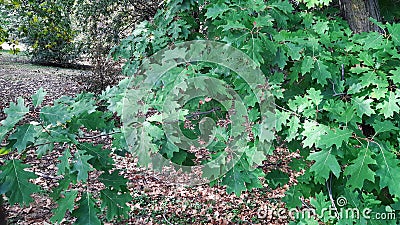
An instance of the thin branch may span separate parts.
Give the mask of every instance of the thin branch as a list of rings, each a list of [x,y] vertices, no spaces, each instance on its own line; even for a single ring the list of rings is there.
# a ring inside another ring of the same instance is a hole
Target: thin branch
[[[164,219],[168,224],[173,225],[166,217],[165,215],[166,213],[166,208],[165,207],[166,207],[164,204],[164,209],[163,216]]]
[[[214,107],[216,108],[212,108],[211,110],[200,112],[202,111],[198,111],[191,114],[185,116],[186,120],[187,119],[195,117],[202,115],[206,115],[217,111],[219,111],[222,109],[219,107]]]
[[[122,133],[121,131],[115,131],[117,132],[106,133],[108,134],[103,134],[92,136],[78,137],[78,139],[92,139],[105,136],[110,136],[110,135]]]
[[[328,181],[326,182],[326,186],[328,190],[329,196],[329,198],[331,202],[332,206],[335,211],[337,219],[338,217],[339,219],[339,213],[335,203],[335,200],[333,198],[332,191],[331,187],[332,189],[332,182],[331,184],[332,180],[332,174],[330,174],[329,181],[330,181],[328,186]]]

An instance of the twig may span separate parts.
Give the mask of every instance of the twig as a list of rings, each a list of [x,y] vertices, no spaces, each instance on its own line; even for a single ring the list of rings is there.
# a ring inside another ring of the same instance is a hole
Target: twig
[[[114,134],[123,133],[120,131],[115,131],[117,132],[106,133],[108,134],[103,134],[92,136],[78,137],[78,139],[92,139],[105,136],[109,136]]]
[[[344,66],[345,65],[341,64],[341,80],[343,81],[345,79],[344,74],[345,76]]]
[[[164,208],[163,217],[164,219],[168,224],[173,225],[166,217],[165,215],[166,211],[165,205],[164,204]]]
[[[40,172],[36,172],[34,173],[40,177],[42,177],[48,179],[56,180],[60,180],[60,177],[56,177],[44,174]]]
[[[219,107],[214,107],[216,108],[212,108],[211,110],[200,112],[202,111],[195,112],[191,114],[185,116],[186,120],[187,119],[195,117],[202,115],[210,114],[211,113],[221,110],[221,108]]]
[[[301,118],[303,116],[301,115],[300,115],[293,111],[285,108],[276,104],[277,103],[272,103],[274,106],[280,109],[290,113],[296,116]]]
[[[339,220],[339,213],[335,203],[335,200],[333,199],[331,186],[332,184],[331,185],[332,179],[331,175],[332,177],[331,173],[329,179],[330,183],[328,186],[328,182],[326,182],[327,190],[328,188],[329,198],[330,199],[333,209],[335,210],[336,216]]]

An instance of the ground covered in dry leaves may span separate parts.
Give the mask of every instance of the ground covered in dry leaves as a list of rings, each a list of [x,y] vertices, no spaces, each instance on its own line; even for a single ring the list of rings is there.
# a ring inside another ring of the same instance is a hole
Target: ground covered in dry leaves
[[[270,216],[264,217],[260,210],[282,207],[281,199],[288,185],[274,189],[269,188],[266,183],[262,189],[244,193],[239,197],[227,194],[224,187],[204,185],[191,187],[185,187],[171,184],[160,174],[136,167],[136,160],[131,157],[121,157],[115,156],[117,167],[124,170],[124,176],[130,180],[129,187],[134,200],[131,203],[131,214],[129,219],[121,224],[256,224],[286,224],[288,220],[281,220]],[[4,118],[3,109],[8,106],[10,101],[16,101],[18,96],[22,96],[27,102],[31,101],[30,97],[39,87],[43,87],[48,93],[44,104],[48,104],[62,95],[68,95],[72,96],[82,91],[82,84],[78,78],[85,75],[86,71],[37,66],[27,63],[23,57],[12,56],[2,53],[0,57],[0,91],[1,95],[0,102],[0,121]],[[34,196],[35,202],[28,207],[6,206],[8,213],[8,220],[10,224],[50,224],[51,209],[58,206],[44,194]],[[53,152],[37,160],[34,149],[29,152],[26,161],[33,166],[33,171],[39,176],[34,182],[41,186],[44,191],[49,190],[56,185],[59,178],[56,174],[58,158],[63,153],[63,146],[57,146]],[[293,171],[289,171],[287,165],[295,155],[288,152],[284,149],[277,149],[275,155],[269,158],[263,167],[265,174],[276,167],[290,174],[289,185],[294,184],[296,175]],[[95,174],[91,174],[90,186],[95,193],[97,188],[102,188],[96,184]],[[71,224],[74,220],[67,215],[63,224]],[[95,142],[109,143],[106,137]]]

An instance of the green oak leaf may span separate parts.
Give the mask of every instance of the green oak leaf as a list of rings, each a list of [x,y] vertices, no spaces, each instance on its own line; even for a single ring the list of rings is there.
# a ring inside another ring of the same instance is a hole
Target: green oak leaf
[[[298,132],[298,130],[301,126],[300,119],[296,116],[292,116],[291,118],[290,116],[289,122],[287,124],[288,128],[289,126],[288,132],[288,136],[287,134],[286,140],[289,142],[294,139],[299,135]]]
[[[368,72],[362,74],[362,76],[358,79],[360,80],[359,84],[364,88],[374,84],[378,83],[378,78],[376,73],[372,71],[368,71]]]
[[[221,174],[220,169],[221,165],[219,161],[215,160],[207,163],[202,170],[203,174],[202,175],[203,178],[210,180],[214,180],[220,178]]]
[[[269,187],[273,188],[271,189],[275,189],[278,187],[282,187],[289,182],[289,176],[288,174],[281,171],[282,170],[274,169],[276,170],[271,170],[265,177]]]
[[[71,190],[71,185],[73,185],[77,184],[76,180],[77,180],[76,174],[66,173],[68,174],[63,174],[63,178],[58,181],[58,186],[54,187],[49,195],[52,198],[56,200],[62,197],[62,193],[68,190]]]
[[[313,27],[314,31],[318,34],[322,35],[329,30],[329,22],[327,21],[317,21],[315,25]]]
[[[396,23],[394,24],[387,24],[387,28],[389,33],[390,33],[392,39],[395,44],[395,45],[400,46],[400,24]]]
[[[168,141],[162,146],[162,150],[161,148],[160,153],[165,154],[166,154],[169,159],[171,159],[173,157],[174,153],[180,152],[179,151],[179,147],[178,147],[174,144],[169,141]]]
[[[322,136],[320,142],[319,141],[319,146],[325,146],[325,148],[329,148],[333,146],[334,145],[336,145],[337,149],[341,147],[343,142],[346,143],[347,143],[349,139],[352,135],[352,131],[347,129],[339,129],[337,128],[333,130],[327,130],[326,134]]]
[[[14,125],[25,116],[25,114],[29,112],[29,108],[25,106],[24,100],[22,97],[18,97],[16,105],[14,102],[11,102],[9,107],[5,109],[4,108],[4,112],[7,116],[7,119],[1,122],[3,126],[9,126]]]
[[[371,104],[373,101],[373,99],[364,99],[364,97],[354,97],[353,99],[352,97],[352,102],[355,107],[357,115],[360,117],[362,117],[365,113],[365,115],[370,116],[376,112],[371,108]]]
[[[228,21],[226,25],[222,25],[219,27],[223,28],[223,31],[235,30],[239,30],[246,29],[246,26],[241,23],[242,22],[229,20]]]
[[[363,186],[365,180],[370,180],[368,181],[374,182],[375,178],[375,172],[368,166],[371,165],[376,165],[376,160],[371,157],[373,155],[369,148],[364,148],[359,151],[358,156],[357,158],[352,161],[350,165],[345,168],[344,172],[344,176],[348,176],[348,180],[347,185],[348,186],[353,190],[357,188],[361,190],[362,190]]]
[[[388,187],[390,193],[398,197],[400,197],[400,189],[399,185],[400,175],[400,168],[399,164],[400,162],[397,158],[396,155],[391,152],[381,149],[381,153],[377,154],[376,161],[379,168],[376,172],[376,175],[380,178],[380,182],[379,184],[381,189]]]
[[[68,147],[64,151],[63,155],[58,158],[58,159],[60,162],[57,166],[58,170],[57,171],[57,175],[61,175],[65,174],[66,171],[69,171],[70,167],[70,165],[69,160],[72,156]]]
[[[320,218],[322,221],[327,222],[331,216],[329,212],[326,209],[330,208],[332,203],[327,199],[327,195],[322,191],[321,191],[315,195],[315,198],[311,198],[310,200],[310,204],[315,207],[318,218]],[[316,220],[315,223],[306,223],[309,224],[313,224],[317,225],[318,223]]]
[[[262,163],[266,158],[266,157],[263,151],[259,151],[256,147],[251,147],[253,148],[248,149],[245,153],[247,157],[247,161],[248,160],[250,165],[261,165]]]
[[[249,191],[256,188],[262,188],[263,186],[260,181],[259,177],[264,177],[265,175],[261,168],[251,169],[247,167],[247,168],[242,171],[243,176],[245,177],[245,181],[246,189]]]
[[[282,110],[277,110],[275,111],[276,117],[275,116],[276,122],[275,121],[276,130],[278,132],[282,130],[282,125],[285,126],[287,125],[287,121],[288,121],[291,115],[290,113]]]
[[[77,196],[78,192],[77,190],[69,190],[71,191],[66,191],[62,192],[63,197],[57,200],[57,203],[58,207],[56,207],[52,210],[53,214],[53,216],[49,220],[53,223],[60,223],[63,219],[64,218],[67,211],[68,211],[72,212],[75,206],[75,200]]]
[[[383,103],[379,103],[376,108],[379,109],[381,109],[381,114],[383,114],[385,118],[387,118],[392,117],[395,112],[398,113],[400,109],[399,105],[398,105],[400,102],[400,97],[399,93],[397,93],[389,92],[389,96],[387,101],[386,99]]]
[[[90,130],[101,130],[106,128],[107,127],[105,119],[103,117],[103,113],[99,111],[96,111],[89,114],[90,113],[85,112],[78,116],[74,116],[71,121],[69,126],[73,131],[77,131],[81,126],[88,128]]]
[[[286,53],[285,55],[286,51],[286,50],[281,47],[277,49],[276,54],[273,60],[273,63],[279,66],[279,68],[283,69],[287,64],[288,58]]]
[[[354,73],[359,74],[369,71],[370,71],[372,70],[368,67],[355,66],[355,67],[350,68],[350,72]]]
[[[303,196],[301,191],[299,191],[301,184],[297,184],[299,185],[294,185],[289,187],[289,188],[285,193],[284,197],[282,199],[283,202],[285,202],[287,207],[290,208],[295,208],[300,207],[302,206],[302,202],[301,199]]]
[[[310,170],[311,172],[315,172],[315,178],[316,182],[321,183],[329,179],[329,175],[331,171],[336,177],[339,177],[341,169],[339,164],[335,156],[336,155],[331,154],[331,149],[323,149],[323,150],[316,152],[310,154],[307,158],[307,160],[313,160],[315,161],[313,165],[311,166]],[[323,178],[322,182],[319,178]]]
[[[307,93],[306,97],[313,103],[317,106],[320,104],[323,98],[322,94],[321,96],[321,91],[319,90],[315,90],[314,88],[310,88],[310,89],[306,91]]]
[[[24,170],[31,167],[30,166],[22,163],[22,161],[13,159],[14,160],[7,160],[4,165],[0,167],[0,190],[6,195],[11,206],[17,203],[21,204],[23,206],[28,206],[33,200],[31,194],[39,192],[39,187],[36,185],[28,181],[38,177],[32,172]]]
[[[122,215],[125,219],[129,216],[130,208],[127,204],[128,202],[132,201],[132,196],[128,193],[130,192],[124,193],[120,193],[120,192],[116,190],[105,189],[100,191],[101,203],[101,209],[105,211],[106,213],[106,218],[109,222],[110,221],[114,218]]]
[[[79,207],[74,210],[72,214],[73,216],[77,218],[77,219],[74,224],[79,225],[85,224],[86,225],[101,225],[101,222],[98,217],[97,214],[99,211],[98,207],[94,204],[96,203],[91,194],[87,192],[85,192],[84,194],[83,192],[81,199],[78,203]]]
[[[368,33],[367,37],[363,40],[364,48],[365,49],[367,50],[372,48],[373,49],[379,49],[382,44],[383,39],[383,35],[377,32],[372,32]]]
[[[152,142],[153,138],[150,136],[149,131],[149,126],[153,126],[148,122],[146,120],[143,124],[143,126],[128,132],[127,132],[129,135],[126,139],[131,151],[138,157],[138,164],[142,166],[147,166],[151,161],[151,154],[159,151],[158,146],[157,146],[153,143]]]
[[[288,105],[291,110],[299,112],[304,112],[308,110],[306,109],[314,109],[314,107],[311,100],[310,102],[309,99],[305,97],[295,96],[295,98],[294,100],[292,99],[289,100]]]
[[[107,171],[112,169],[114,164],[114,160],[110,157],[111,152],[110,150],[102,148],[102,145],[93,145],[89,143],[83,143],[78,145],[77,148],[84,151],[89,155],[93,157],[89,160],[89,163],[96,169],[102,171]]]
[[[395,70],[390,70],[389,72],[393,75],[389,77],[393,80],[393,81],[395,84],[399,84],[400,82],[400,67],[395,67]]]
[[[326,126],[321,124],[317,124],[316,122],[313,122],[306,120],[303,126],[304,130],[301,134],[306,138],[302,141],[304,147],[310,147],[310,149],[313,145],[318,146],[319,146],[319,140],[320,142],[322,136],[329,130]]]
[[[34,143],[37,133],[36,126],[35,126],[31,124],[25,124],[17,128],[16,132],[10,135],[9,138],[9,139],[14,140],[12,139],[16,140],[16,141],[13,147],[17,149],[19,153],[26,149],[26,147],[30,144]]]
[[[312,57],[309,56],[305,56],[303,60],[301,66],[301,74],[303,75],[311,71],[312,68],[314,68],[314,61]]]
[[[226,185],[227,187],[227,193],[229,194],[234,193],[237,195],[235,196],[240,196],[242,192],[247,190],[245,183],[247,178],[243,176],[243,175],[239,169],[236,169],[236,166],[229,171],[225,175],[222,180],[222,184]]]
[[[290,2],[284,1],[273,1],[266,3],[269,4],[269,7],[272,7],[280,10],[285,13],[290,13],[294,10],[293,6]]]
[[[329,5],[329,3],[333,0],[301,0],[301,2],[305,3],[307,7],[307,8],[311,8],[322,5]]]
[[[301,159],[293,158],[289,164],[289,165],[292,170],[300,172],[300,171],[304,169],[307,165],[306,161],[302,158]]]
[[[206,18],[210,18],[214,20],[215,19],[220,16],[225,12],[229,10],[229,7],[225,4],[212,4],[212,6],[208,8],[207,7],[207,12],[205,14]]]
[[[176,21],[175,21],[170,25],[170,29],[168,33],[168,34],[172,35],[173,40],[174,39],[177,39],[182,33],[182,26],[183,26],[185,22],[180,20]]]
[[[301,57],[301,53],[300,53],[303,49],[303,47],[295,45],[291,43],[287,43],[286,45],[287,49],[287,56],[291,57],[293,61],[294,60],[299,60]]]
[[[359,93],[362,88],[363,88],[365,87],[361,84],[359,83],[355,83],[351,85],[350,84],[349,90],[348,88],[347,94],[354,94]]]
[[[318,60],[316,60],[314,66],[315,69],[313,73],[312,74],[312,78],[317,80],[317,83],[323,85],[321,86],[325,86],[327,84],[327,80],[332,78],[332,76],[328,69],[328,65],[327,67],[322,61]]]
[[[128,179],[125,178],[120,175],[119,174],[120,171],[119,170],[115,170],[111,173],[105,172],[100,175],[98,179],[101,182],[105,185],[106,188],[110,188],[111,187],[116,190],[121,191],[126,191],[127,189],[127,185]]]
[[[259,17],[255,18],[254,23],[255,23],[255,27],[271,27],[273,26],[273,22],[274,20],[271,16],[267,14],[268,15],[258,16]]]
[[[4,136],[12,129],[13,129],[16,124],[22,119],[23,119],[25,115],[29,112],[29,108],[25,106],[24,99],[20,96],[17,100],[17,105],[13,102],[11,102],[9,107],[5,109],[4,108],[4,112],[7,116],[8,117],[4,120],[0,121],[0,140],[3,140]]]
[[[383,133],[389,131],[397,131],[400,129],[394,125],[391,121],[387,120],[386,120],[382,122],[380,121],[375,121],[372,125],[374,129],[376,134],[381,133]]]
[[[57,104],[53,106],[46,106],[41,109],[40,114],[40,118],[46,123],[56,125],[59,123],[64,124],[66,121],[71,119],[71,115],[68,112],[68,107],[61,104]]]
[[[71,172],[77,172],[77,180],[86,182],[88,178],[88,173],[89,171],[93,171],[93,169],[89,163],[88,162],[89,160],[93,158],[93,156],[87,155],[85,155],[86,151],[79,150],[75,153],[74,158],[74,163]]]
[[[370,67],[373,67],[375,64],[373,57],[366,51],[364,51],[359,54],[359,59],[364,62],[364,64]]]
[[[42,104],[43,101],[45,96],[47,93],[42,87],[33,95],[32,96],[32,102],[35,108]]]

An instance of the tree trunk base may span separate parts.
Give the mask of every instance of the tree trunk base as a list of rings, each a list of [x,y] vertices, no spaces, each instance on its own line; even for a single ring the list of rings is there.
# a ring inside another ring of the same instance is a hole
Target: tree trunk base
[[[369,20],[370,16],[378,21],[382,20],[381,19],[379,6],[377,0],[340,0],[340,6],[343,17],[347,20],[351,29],[356,33],[375,31],[382,32],[380,28]]]

